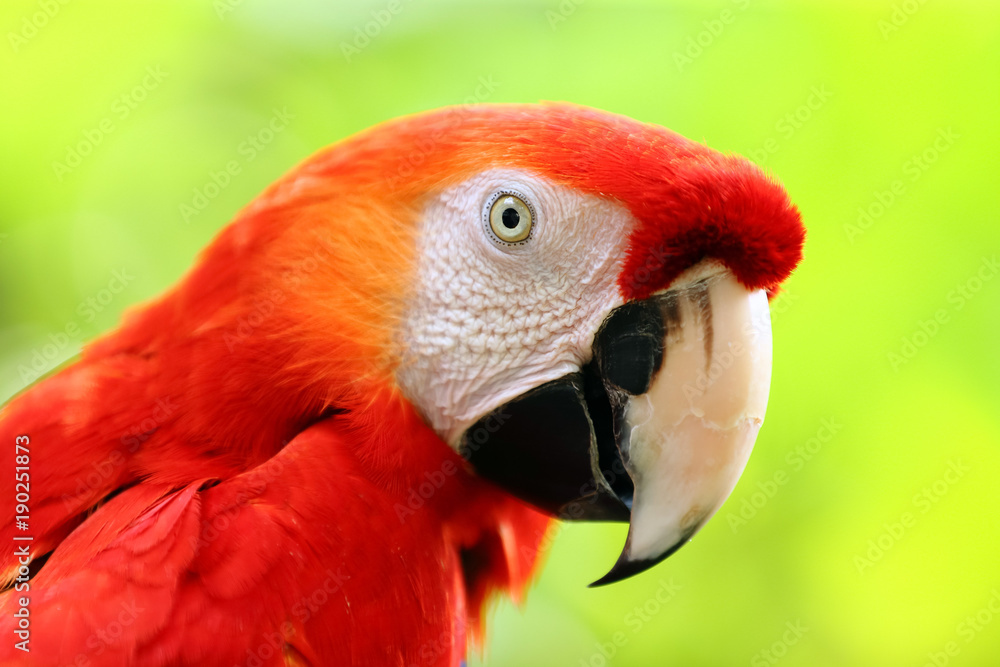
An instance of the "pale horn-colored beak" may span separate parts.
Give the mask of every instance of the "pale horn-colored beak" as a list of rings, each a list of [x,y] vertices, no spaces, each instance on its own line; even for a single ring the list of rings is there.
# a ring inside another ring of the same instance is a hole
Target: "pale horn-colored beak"
[[[744,469],[765,415],[771,375],[772,350],[770,317],[766,293],[762,290],[748,291],[727,271],[653,296],[664,318],[663,361],[644,393],[628,396],[618,445],[624,465],[634,484],[629,534],[623,552],[612,570],[593,585],[611,583],[651,567],[684,545],[727,499]]]

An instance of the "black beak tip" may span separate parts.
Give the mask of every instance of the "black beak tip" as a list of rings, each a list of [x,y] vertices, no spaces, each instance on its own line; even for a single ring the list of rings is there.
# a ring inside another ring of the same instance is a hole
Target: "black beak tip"
[[[632,560],[628,555],[630,547],[628,542],[614,565],[609,572],[599,579],[588,585],[589,588],[595,588],[618,582],[643,572],[653,567],[672,555],[689,541],[693,534],[693,530],[691,534],[686,535],[669,549],[657,557],[649,559]]]

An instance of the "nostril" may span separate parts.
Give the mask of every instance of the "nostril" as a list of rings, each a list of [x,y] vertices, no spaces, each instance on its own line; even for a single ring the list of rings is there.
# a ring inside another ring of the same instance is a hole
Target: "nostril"
[[[664,351],[664,328],[659,307],[654,303],[644,301],[626,304],[614,310],[603,323],[595,338],[594,355],[598,362],[602,378],[612,386],[631,395],[639,395],[646,392],[662,364]]]

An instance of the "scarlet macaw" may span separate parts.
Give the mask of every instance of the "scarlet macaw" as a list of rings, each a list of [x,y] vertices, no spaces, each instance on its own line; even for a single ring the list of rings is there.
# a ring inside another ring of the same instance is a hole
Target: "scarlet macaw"
[[[805,232],[782,186],[742,157],[720,154],[655,125],[572,105],[477,105],[431,112],[386,123],[322,151],[268,188],[210,243],[188,275],[160,298],[128,312],[119,328],[86,347],[79,361],[28,389],[0,412],[0,443],[23,443],[30,480],[29,533],[15,527],[15,476],[3,474],[3,543],[17,547],[2,560],[7,590],[0,596],[3,664],[74,665],[459,665],[480,623],[485,600],[496,591],[519,597],[532,577],[551,518],[631,521],[620,560],[598,583],[607,583],[649,568],[683,545],[723,503],[744,467],[764,415],[770,378],[771,339],[767,299],[799,262]]]

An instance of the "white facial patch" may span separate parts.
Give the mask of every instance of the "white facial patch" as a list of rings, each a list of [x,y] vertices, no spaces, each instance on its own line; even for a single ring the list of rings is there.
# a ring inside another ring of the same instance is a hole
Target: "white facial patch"
[[[405,315],[400,339],[404,350],[396,379],[404,394],[445,441],[456,448],[464,431],[480,417],[533,388],[577,370],[590,359],[593,337],[607,313],[622,303],[617,286],[629,230],[636,224],[629,211],[614,202],[579,193],[523,171],[490,170],[450,188],[428,202],[418,224],[418,268],[413,303]],[[484,225],[484,208],[497,191],[516,191],[532,205],[535,217],[529,240],[517,245],[499,244]]]

